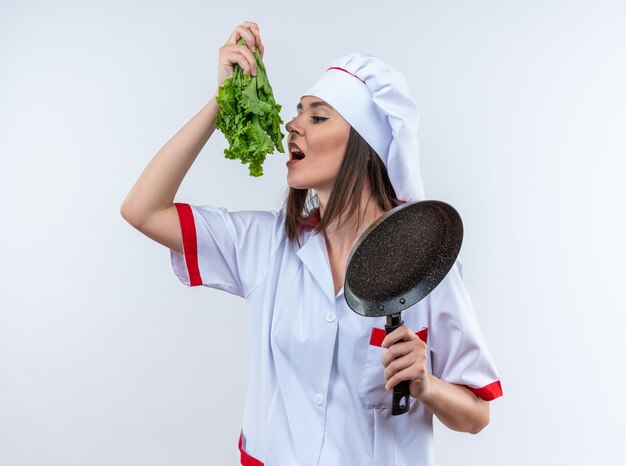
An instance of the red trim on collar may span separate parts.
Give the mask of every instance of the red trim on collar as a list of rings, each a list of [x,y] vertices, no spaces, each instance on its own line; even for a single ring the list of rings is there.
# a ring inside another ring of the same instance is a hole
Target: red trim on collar
[[[310,213],[308,217],[303,218],[301,222],[299,222],[297,226],[300,228],[314,228],[320,223],[321,219],[319,208],[317,208]]]
[[[343,68],[337,67],[331,67],[327,69],[327,71],[330,70],[334,69],[342,71],[347,73],[353,76],[358,79],[365,84],[366,84],[365,81],[360,78],[354,74]]]

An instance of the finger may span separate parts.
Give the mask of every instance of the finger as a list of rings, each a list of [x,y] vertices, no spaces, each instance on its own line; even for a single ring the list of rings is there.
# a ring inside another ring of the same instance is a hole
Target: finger
[[[246,47],[242,45],[238,45],[238,52],[244,56],[247,63],[248,74],[257,75],[257,63],[256,59],[250,50]]]
[[[245,74],[249,75],[251,74],[256,75],[257,69],[257,63],[255,58],[248,48],[242,45],[229,45],[229,50],[230,56],[226,59],[232,64],[237,63],[243,70]]]
[[[254,35],[249,28],[242,25],[238,25],[235,29],[231,35],[227,43],[236,44],[239,39],[242,38],[245,40],[247,46],[250,51],[254,51],[256,43],[256,40]]]
[[[389,364],[385,369],[383,375],[386,380],[390,380],[395,374],[413,366],[415,366],[416,371],[420,369],[420,365],[421,359],[418,355],[413,353],[410,353],[406,355],[396,359]]]
[[[259,27],[257,23],[252,21],[245,21],[241,24],[243,25],[254,31],[258,32],[259,31]]]
[[[399,340],[403,340],[408,341],[413,339],[418,338],[409,327],[403,325],[399,327],[384,337],[381,347],[387,348]]]
[[[390,346],[381,359],[381,362],[385,368],[393,361],[398,358],[410,353],[410,352],[414,351],[419,354],[419,352],[426,346],[414,340],[409,342],[403,341],[397,343]]]
[[[390,390],[394,388],[397,384],[405,380],[409,381],[413,381],[420,382],[425,375],[425,372],[420,370],[415,370],[414,367],[409,367],[393,375],[388,381],[385,386],[385,390]]]
[[[259,26],[254,22],[248,21],[247,21],[242,24],[245,26],[254,34],[255,38],[255,42],[260,54],[263,55],[264,47],[261,39]]]
[[[225,44],[225,45],[229,45],[236,44],[240,38],[244,38],[246,40],[246,44],[248,44],[253,36],[248,28],[242,25],[237,25],[233,31]]]

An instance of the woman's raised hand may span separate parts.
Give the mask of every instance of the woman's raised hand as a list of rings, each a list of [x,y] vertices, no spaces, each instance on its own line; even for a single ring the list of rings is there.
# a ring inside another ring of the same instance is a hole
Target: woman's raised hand
[[[218,70],[218,87],[221,87],[226,79],[230,77],[234,73],[233,66],[236,64],[242,67],[244,74],[249,75],[256,75],[257,71],[257,67],[256,60],[252,52],[257,49],[262,57],[264,52],[264,48],[261,39],[258,25],[253,22],[245,22],[236,27],[225,44],[219,49]],[[245,39],[247,46],[237,44],[237,41],[241,38]]]

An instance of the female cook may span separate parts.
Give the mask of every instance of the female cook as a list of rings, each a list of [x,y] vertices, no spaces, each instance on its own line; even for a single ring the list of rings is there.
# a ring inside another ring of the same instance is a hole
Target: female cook
[[[434,292],[402,314],[406,324],[385,337],[383,319],[361,317],[348,308],[342,292],[347,258],[359,235],[386,211],[404,202],[424,199],[418,163],[417,128],[418,112],[402,73],[375,57],[352,53],[335,61],[302,97],[297,106],[297,115],[286,125],[290,155],[287,164],[288,199],[281,210],[232,212],[210,205],[193,205],[172,202],[184,177],[214,129],[219,109],[215,97],[153,157],[122,205],[122,214],[135,228],[170,249],[173,271],[185,285],[217,288],[245,298],[250,312],[251,373],[239,446],[242,465],[433,465],[432,414],[452,430],[477,433],[489,422],[489,401],[502,394],[498,377],[462,281],[462,267],[459,260]],[[232,74],[235,63],[247,74],[255,74],[254,46],[264,53],[258,25],[250,21],[237,26],[219,53],[218,87]],[[407,415],[390,415],[392,387],[402,380],[410,380],[411,407]],[[249,46],[235,44],[242,37]]]

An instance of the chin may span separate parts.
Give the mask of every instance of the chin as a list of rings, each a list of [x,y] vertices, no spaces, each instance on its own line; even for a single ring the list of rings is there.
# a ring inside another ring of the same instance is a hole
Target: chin
[[[335,182],[335,178],[324,176],[299,176],[292,174],[286,178],[286,180],[289,187],[295,189],[305,190],[312,189],[317,191],[318,189],[331,190]]]
[[[287,183],[290,188],[297,189],[306,190],[312,188],[311,184],[306,182],[306,180],[296,179],[290,178],[288,175],[287,179]]]
[[[307,185],[308,184],[290,183],[289,182],[287,183],[289,187],[290,188],[302,190],[306,190],[311,189],[311,186]]]

